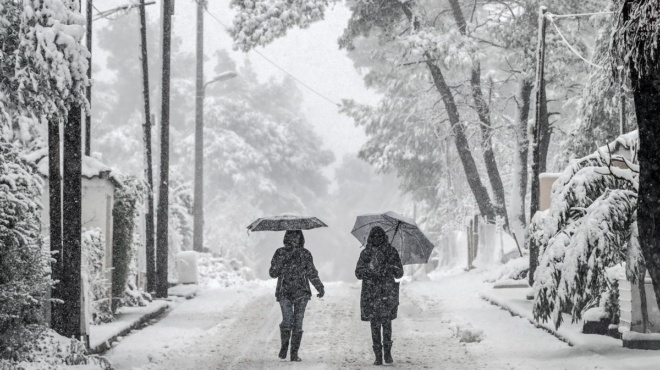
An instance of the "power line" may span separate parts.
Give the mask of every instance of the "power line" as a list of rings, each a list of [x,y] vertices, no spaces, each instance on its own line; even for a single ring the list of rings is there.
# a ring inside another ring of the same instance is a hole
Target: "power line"
[[[590,65],[600,69],[604,69],[604,67],[600,65],[598,65],[590,61],[584,57],[569,43],[560,30],[554,21],[554,16],[550,14],[549,13],[547,18],[554,27],[556,31],[559,35],[568,48],[578,57],[585,62]]]
[[[269,63],[287,75],[295,81],[313,93],[337,107],[341,106],[340,105],[302,81],[286,70],[273,61],[262,53],[255,49],[253,49],[254,53],[255,53]],[[214,19],[218,23],[226,28],[230,28],[218,18],[207,10],[205,8],[206,13]]]

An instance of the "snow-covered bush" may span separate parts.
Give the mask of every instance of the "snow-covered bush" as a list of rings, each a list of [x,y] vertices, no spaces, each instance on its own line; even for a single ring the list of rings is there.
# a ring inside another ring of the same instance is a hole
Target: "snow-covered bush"
[[[100,228],[94,228],[87,230],[83,230],[82,237],[82,260],[83,276],[87,281],[86,297],[91,313],[91,324],[98,324],[112,321],[113,317],[111,306],[111,298],[110,283],[106,276],[107,269],[103,268],[106,251],[105,238]]]
[[[43,250],[40,232],[40,218],[41,206],[39,199],[43,183],[32,164],[21,157],[16,147],[0,138],[0,358],[11,359],[21,359],[23,346],[33,340],[43,328],[42,308],[44,304],[48,304],[46,297],[47,288],[51,282],[49,278],[49,255]]]
[[[637,131],[623,136],[592,154],[570,165],[553,185],[551,207],[548,211],[537,213],[530,226],[530,242],[539,246],[539,266],[535,273],[534,290],[534,314],[536,318],[545,321],[552,319],[556,326],[561,326],[562,318],[561,312],[570,310],[573,320],[578,320],[586,309],[598,305],[603,292],[611,290],[611,284],[607,278],[606,269],[627,261],[626,274],[630,280],[635,281],[638,269],[643,263],[637,239],[636,215],[638,180],[638,167],[635,163],[637,143]],[[618,148],[630,149],[632,161],[624,160],[628,168],[622,169],[612,165],[612,154]]]
[[[135,253],[135,234],[137,230],[137,221],[139,214],[139,207],[142,205],[147,189],[146,183],[140,178],[133,176],[121,177],[121,185],[115,188],[114,196],[113,219],[113,269],[112,296],[113,298],[112,307],[114,311],[121,306],[129,277],[131,263]]]
[[[226,287],[238,284],[255,278],[254,272],[250,268],[245,266],[242,262],[234,258],[228,258],[215,256],[210,253],[198,253],[198,262],[199,284],[214,287]]]
[[[527,256],[515,258],[510,260],[504,264],[494,269],[492,275],[485,280],[488,282],[495,282],[505,280],[522,280],[526,279],[529,272],[529,259]]]
[[[22,358],[15,360],[4,360],[0,359],[0,369],[35,370],[57,370],[61,369],[66,365],[97,365],[99,369],[112,369],[111,365],[108,360],[104,357],[96,355],[87,355],[85,345],[78,340],[65,338],[54,331],[50,329],[46,329],[34,340],[26,345],[26,349]]]

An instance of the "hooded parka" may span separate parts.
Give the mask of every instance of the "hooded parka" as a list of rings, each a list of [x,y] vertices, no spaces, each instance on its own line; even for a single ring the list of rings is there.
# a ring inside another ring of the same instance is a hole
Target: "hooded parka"
[[[355,274],[358,279],[362,280],[361,303],[361,320],[366,321],[375,321],[392,320],[397,317],[399,298],[399,283],[394,280],[403,276],[403,268],[399,254],[390,244],[384,230],[376,225],[370,232],[365,249],[361,253],[356,267]]]
[[[318,275],[318,272],[314,265],[312,255],[310,251],[304,248],[304,237],[301,230],[290,230],[285,233],[284,242],[285,246],[277,249],[272,259],[269,273],[272,278],[277,278],[276,298],[278,302],[283,298],[293,301],[299,298],[304,297],[311,300],[311,290],[309,284],[310,281],[319,293],[324,291],[324,287]]]

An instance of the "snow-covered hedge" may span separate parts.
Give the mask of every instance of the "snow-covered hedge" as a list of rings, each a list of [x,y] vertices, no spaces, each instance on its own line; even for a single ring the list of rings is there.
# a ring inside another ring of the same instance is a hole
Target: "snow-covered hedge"
[[[111,369],[111,365],[107,359],[101,356],[86,354],[86,348],[80,341],[73,339],[68,339],[58,334],[50,328],[40,333],[40,335],[27,345],[23,355],[20,359],[8,360],[0,359],[0,369],[35,370],[59,370],[64,368],[64,365],[94,365],[86,368]]]
[[[639,267],[643,263],[637,239],[636,212],[639,169],[635,162],[636,150],[638,143],[637,132],[632,132],[601,148],[596,152],[573,163],[565,170],[553,186],[551,208],[536,214],[530,226],[530,244],[536,244],[540,250],[539,265],[534,276],[534,314],[536,318],[545,321],[552,319],[557,327],[562,323],[562,311],[570,311],[574,320],[580,319],[584,310],[599,305],[602,293],[613,289],[606,276],[606,269],[627,261],[627,277],[634,281]],[[630,151],[632,160],[626,161],[628,168],[624,169],[613,166],[611,153],[621,147]]]
[[[127,176],[121,178],[122,185],[115,188],[114,196],[113,219],[113,271],[112,294],[113,299],[112,306],[113,312],[122,305],[131,269],[132,260],[135,255],[136,243],[137,221],[139,214],[139,208],[142,204],[147,188],[146,183],[140,178],[133,176]]]
[[[106,276],[107,270],[103,268],[106,251],[105,238],[100,228],[94,228],[87,230],[83,230],[82,237],[82,260],[83,276],[86,281],[86,291],[85,291],[88,307],[91,311],[91,324],[98,324],[112,321],[113,317],[111,306],[111,298],[110,283]]]
[[[16,147],[0,138],[0,358],[20,358],[24,345],[32,341],[43,328],[43,319],[42,315],[43,305],[47,303],[46,296],[47,288],[51,282],[49,278],[49,255],[43,250],[40,232],[40,219],[41,205],[39,201],[42,184],[41,178],[35,174],[35,168],[20,156]]]

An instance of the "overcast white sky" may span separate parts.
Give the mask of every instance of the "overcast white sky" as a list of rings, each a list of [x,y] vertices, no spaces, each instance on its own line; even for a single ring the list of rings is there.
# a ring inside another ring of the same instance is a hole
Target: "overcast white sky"
[[[337,42],[349,18],[349,11],[343,4],[339,3],[330,8],[324,21],[319,22],[304,30],[293,29],[285,38],[277,40],[266,48],[259,48],[260,52],[302,81],[333,101],[338,103],[341,99],[350,98],[363,103],[375,103],[377,98],[375,94],[365,88],[361,78],[344,52],[338,49]],[[337,107],[299,85],[303,95],[303,110],[308,119],[322,138],[326,148],[334,152],[339,162],[344,155],[356,153],[366,138],[362,128],[356,128],[351,119],[338,113]],[[282,78],[286,75],[253,52],[248,54],[232,51],[232,42],[224,28],[208,15],[205,18],[205,54],[212,57],[218,49],[228,49],[239,63],[246,57],[250,59],[260,76],[266,79],[271,77]],[[184,40],[184,47],[193,50],[195,42],[196,3],[192,0],[176,0],[173,32]],[[232,25],[232,13],[229,7],[230,0],[209,0],[209,11],[227,25]],[[105,10],[120,5],[127,4],[128,0],[98,0],[94,2],[99,10]],[[149,17],[158,18],[160,13],[161,0],[156,0],[156,5],[147,6]],[[94,49],[94,64],[103,65],[105,56],[99,48]],[[214,58],[210,58],[209,64],[204,70],[212,71]],[[97,20],[97,27],[102,27],[108,20]]]

